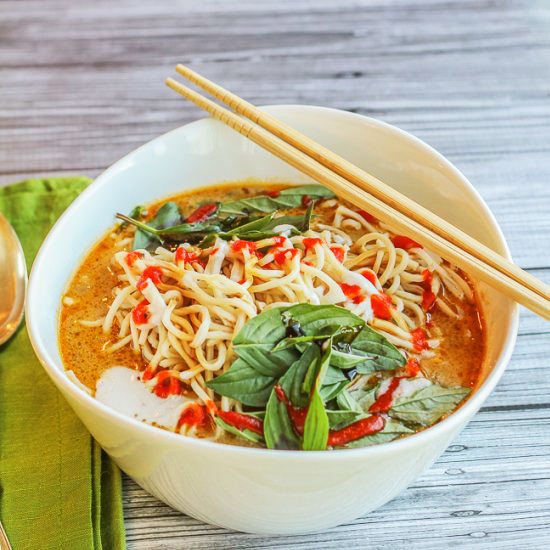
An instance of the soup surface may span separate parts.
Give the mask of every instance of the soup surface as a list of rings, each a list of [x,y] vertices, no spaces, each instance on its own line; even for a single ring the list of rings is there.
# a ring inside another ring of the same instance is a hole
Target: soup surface
[[[372,445],[411,434],[434,424],[461,404],[478,379],[484,352],[482,322],[473,287],[465,275],[405,236],[393,234],[387,226],[318,186],[297,187],[245,182],[184,193],[132,212],[130,220],[110,230],[88,254],[71,279],[61,302],[59,337],[63,362],[70,376],[99,399],[123,413],[175,432],[232,444],[308,450]]]

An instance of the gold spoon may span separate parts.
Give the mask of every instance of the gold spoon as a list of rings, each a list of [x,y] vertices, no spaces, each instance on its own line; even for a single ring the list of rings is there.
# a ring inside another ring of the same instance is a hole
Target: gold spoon
[[[27,282],[27,273],[24,254],[19,240],[15,232],[4,216],[0,212],[0,344],[6,342],[14,333],[20,324],[24,313],[25,294]]]
[[[4,216],[0,212],[0,344],[6,342],[14,333],[20,324],[23,316],[27,281],[27,273],[25,259],[20,242],[15,232]],[[1,522],[0,523],[0,550],[11,550],[11,546]]]

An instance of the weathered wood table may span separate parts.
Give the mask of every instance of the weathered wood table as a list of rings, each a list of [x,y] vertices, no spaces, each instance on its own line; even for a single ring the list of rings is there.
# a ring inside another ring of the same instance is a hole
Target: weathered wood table
[[[131,2],[102,0],[83,3],[59,0],[0,1],[0,184],[36,175],[79,174],[94,176],[135,146],[203,114],[163,86],[162,80],[178,61],[187,63],[257,104],[302,103],[332,106],[379,118],[416,134],[442,152],[465,173],[495,212],[518,264],[550,283],[550,2],[474,0],[377,0],[272,0]],[[393,502],[357,521],[317,535],[290,537],[265,537],[235,533],[203,524],[166,507],[127,479],[123,491],[129,549],[218,548],[438,548],[547,548],[550,544],[550,326],[524,310],[516,350],[506,374],[485,406],[434,466]]]

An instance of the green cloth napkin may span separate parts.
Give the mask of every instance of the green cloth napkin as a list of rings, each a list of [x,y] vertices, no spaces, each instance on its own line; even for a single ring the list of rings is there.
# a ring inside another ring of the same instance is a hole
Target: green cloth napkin
[[[0,516],[14,550],[116,550],[125,548],[120,471],[92,438],[52,383],[34,355],[25,327],[21,326],[13,338],[0,347]],[[86,177],[67,177],[29,180],[0,189],[0,210],[12,224],[22,243],[29,268],[42,241],[57,218],[74,199],[91,181]]]

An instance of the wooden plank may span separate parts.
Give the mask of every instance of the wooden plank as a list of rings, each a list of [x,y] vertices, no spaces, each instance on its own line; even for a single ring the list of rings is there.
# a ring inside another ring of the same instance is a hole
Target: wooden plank
[[[469,0],[454,2],[447,0],[234,0],[139,2],[98,0],[79,4],[55,0],[0,0],[0,185],[29,176],[80,173],[92,176],[141,143],[203,115],[165,88],[161,81],[177,62],[187,63],[257,104],[280,103],[310,103],[341,108],[382,119],[410,131],[440,150],[466,174],[488,203],[503,228],[516,262],[550,283],[550,161],[550,3],[544,2]],[[264,537],[234,533],[199,523],[163,505],[125,478],[124,498],[129,549],[204,548],[384,548],[438,549],[450,546],[464,548],[544,548],[550,544],[550,326],[530,313],[523,311],[517,347],[507,371],[481,411],[435,465],[399,497],[361,520],[315,535],[292,537]]]

